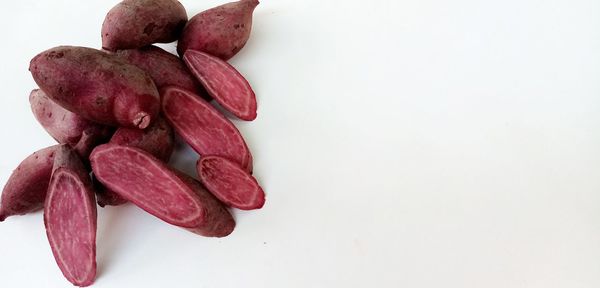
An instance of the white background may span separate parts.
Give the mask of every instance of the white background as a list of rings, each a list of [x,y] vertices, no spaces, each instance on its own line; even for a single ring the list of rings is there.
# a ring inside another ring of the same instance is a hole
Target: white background
[[[95,287],[299,287],[454,287],[461,288],[552,287],[581,288],[600,287],[600,2],[596,0],[481,0],[321,1],[264,0],[255,12],[254,28],[248,45],[231,61],[252,83],[259,100],[259,118],[251,123],[236,122],[254,153],[255,173],[269,197],[263,210],[235,214],[238,225],[233,235],[223,239],[203,238],[164,223],[133,206],[99,209],[98,246],[99,273]],[[105,13],[119,1],[27,1],[7,1],[0,10],[1,64],[0,130],[2,134],[0,180],[2,186],[19,162],[34,151],[54,143],[30,114],[27,95],[35,85],[28,71],[29,60],[40,51],[62,44],[100,47],[100,29]],[[29,216],[13,217],[0,224],[0,287],[70,287],[55,264],[44,231],[41,212]],[[191,15],[223,2],[210,0],[182,1]],[[175,156],[178,167],[192,173],[197,155],[183,151]]]

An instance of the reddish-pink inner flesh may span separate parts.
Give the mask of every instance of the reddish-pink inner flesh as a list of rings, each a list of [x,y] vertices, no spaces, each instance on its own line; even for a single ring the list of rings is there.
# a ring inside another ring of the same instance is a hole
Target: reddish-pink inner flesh
[[[77,282],[83,282],[94,276],[89,273],[94,273],[95,253],[95,226],[93,221],[94,213],[89,206],[90,201],[86,198],[87,192],[85,187],[72,174],[58,170],[51,184],[49,196],[45,213],[48,237],[60,267],[70,280]]]
[[[211,57],[194,51],[187,51],[185,58],[192,71],[199,79],[212,97],[220,104],[237,116],[246,119],[248,118],[253,119],[256,115],[256,102],[254,93],[247,81],[233,67],[229,66],[226,62],[219,59],[211,59]]]
[[[178,132],[186,141],[191,146],[201,155],[218,155],[235,161],[243,167],[248,166],[249,156],[249,152],[241,135],[237,129],[205,101],[194,95],[188,95],[173,89],[163,95],[163,109],[165,114]]]
[[[262,190],[251,176],[233,163],[222,159],[212,157],[201,160],[199,172],[203,183],[217,198],[233,207],[242,208],[257,208],[256,205],[261,206],[264,199],[264,193]]]
[[[93,165],[95,175],[109,188],[124,198],[134,203],[143,209],[161,219],[174,225],[185,227],[196,227],[202,220],[202,209],[193,195],[192,191],[163,164],[139,152],[122,147],[105,149],[94,154]]]

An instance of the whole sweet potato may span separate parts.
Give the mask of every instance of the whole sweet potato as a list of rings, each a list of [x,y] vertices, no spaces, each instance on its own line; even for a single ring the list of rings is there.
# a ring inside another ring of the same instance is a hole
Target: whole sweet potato
[[[143,47],[155,43],[167,43],[176,41],[187,21],[187,14],[183,6],[179,1],[173,0],[124,0],[109,11],[102,26],[102,48],[112,51],[119,49],[130,49]]]
[[[77,286],[89,286],[94,282],[96,271],[96,242],[97,218],[94,192],[87,171],[75,151],[65,144],[57,148],[56,156],[54,161],[53,170],[44,206],[44,220],[47,236],[56,262],[67,280]]]
[[[149,213],[170,224],[184,228],[201,235],[212,237],[223,237],[229,235],[235,226],[233,218],[221,203],[204,190],[198,192],[198,186],[192,185],[164,163],[150,154],[138,148],[113,144],[105,144],[95,148],[90,157],[93,171],[97,179],[105,186]]]
[[[53,167],[55,153],[58,145],[45,148],[34,153],[22,161],[9,178],[3,189],[0,201],[0,221],[4,221],[8,217],[16,215],[23,215],[41,209],[44,202]]]
[[[144,130],[129,128],[119,128],[111,138],[110,143],[125,146],[130,146],[139,148],[151,154],[164,162],[168,162],[174,147],[174,133],[172,127],[162,118],[161,117],[148,128]],[[101,185],[97,185],[98,204],[103,207],[107,205],[116,206],[126,203],[127,201],[114,192]]]
[[[194,92],[202,91],[203,89],[199,82],[194,78],[180,58],[156,46],[148,46],[138,49],[118,50],[115,55],[127,62],[136,66],[147,72],[152,78],[158,89],[170,86],[176,86]]]
[[[254,120],[257,116],[257,106],[255,94],[247,80],[232,66],[225,61],[211,55],[196,50],[188,49],[183,58],[186,64],[195,77],[202,83],[209,95],[217,101],[220,105],[240,119],[248,121]]]
[[[233,124],[211,105],[193,93],[174,87],[170,87],[161,91],[163,113],[178,134],[201,156],[210,155],[222,156],[236,162],[247,171],[251,171],[251,157],[250,152],[240,132]]]
[[[52,100],[42,90],[36,89],[30,93],[29,99],[33,114],[38,121],[51,136],[60,144],[69,144],[86,160],[91,151],[95,146],[104,142],[109,138],[113,130],[109,127],[92,122],[83,118],[78,115],[63,108]]]
[[[187,49],[192,49],[202,51],[218,57],[224,60],[228,60],[240,51],[245,45],[250,35],[252,24],[252,15],[254,10],[259,3],[259,0],[240,0],[240,1],[228,3],[202,12],[192,17],[185,27],[178,44],[178,52],[180,56],[183,56]]]
[[[30,93],[29,99],[32,111],[35,117],[43,127],[58,143],[75,145],[79,142],[85,130],[94,130],[100,133],[104,132],[106,137],[109,134],[108,129],[102,125],[90,121],[83,118],[76,114],[65,109],[50,99],[42,90],[36,89]]]
[[[212,194],[228,206],[244,210],[260,209],[265,202],[265,196],[264,192],[254,177],[244,170],[236,163],[224,158],[216,156],[204,156],[197,163],[197,171],[202,183]]]
[[[35,81],[48,96],[62,107],[88,120],[108,125],[130,127],[143,129],[149,126],[159,113],[159,99],[157,89],[149,75],[137,67],[126,63],[115,56],[95,49],[70,46],[61,46],[50,49],[39,54],[32,59],[29,68]]]

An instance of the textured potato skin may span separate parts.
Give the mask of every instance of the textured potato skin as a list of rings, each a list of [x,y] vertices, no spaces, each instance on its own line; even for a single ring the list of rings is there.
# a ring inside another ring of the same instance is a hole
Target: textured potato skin
[[[4,221],[8,217],[16,215],[23,215],[41,209],[44,202],[53,167],[55,153],[59,145],[55,145],[43,149],[36,152],[24,159],[12,173],[4,187],[2,193],[0,200],[0,221]]]
[[[148,73],[151,77],[159,90],[167,86],[176,86],[193,92],[202,91],[202,86],[194,77],[180,58],[156,46],[148,46],[143,48],[135,49],[119,50],[115,52],[115,55],[127,62],[140,68]]]
[[[65,109],[56,103],[51,99],[40,89],[35,89],[30,94],[29,99],[32,111],[35,117],[45,130],[60,144],[69,144],[76,147],[82,147],[78,151],[82,157],[87,157],[92,150],[86,151],[86,146],[94,145],[94,143],[106,139],[107,141],[112,129],[85,119],[76,114]]]
[[[103,48],[110,51],[114,51],[118,49],[131,49],[143,47],[155,43],[167,43],[176,41],[187,21],[187,14],[184,7],[179,1],[173,0],[124,0],[112,8],[106,16],[102,28],[102,44]]]
[[[64,108],[88,120],[107,125],[139,128],[143,129],[149,126],[159,113],[159,98],[157,89],[150,76],[138,67],[127,63],[114,56],[96,49],[72,46],[60,46],[45,51],[34,57],[31,61],[29,69],[36,83],[51,99]]]
[[[239,52],[245,45],[250,35],[252,24],[252,15],[254,10],[259,3],[257,0],[242,0],[240,1],[228,3],[202,12],[192,17],[186,25],[178,43],[178,53],[182,58],[187,49],[192,49],[202,51],[225,60],[229,59]]]

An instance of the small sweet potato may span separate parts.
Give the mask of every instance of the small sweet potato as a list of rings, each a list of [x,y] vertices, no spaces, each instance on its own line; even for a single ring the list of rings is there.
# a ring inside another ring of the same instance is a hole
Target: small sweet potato
[[[52,171],[56,149],[58,145],[45,148],[34,153],[22,161],[9,178],[3,189],[0,201],[0,221],[4,221],[8,217],[16,215],[23,215],[41,209],[46,198],[46,194]]]
[[[104,130],[104,126],[85,119],[76,114],[65,109],[50,99],[42,90],[36,89],[30,93],[29,99],[32,111],[35,117],[42,126],[58,143],[76,145],[81,138],[84,131],[89,129]]]
[[[174,133],[172,127],[162,118],[161,117],[148,128],[144,130],[129,128],[119,128],[111,138],[110,143],[125,146],[130,146],[139,148],[149,153],[164,162],[168,162],[174,147]],[[98,204],[102,207],[108,205],[115,206],[123,204],[127,202],[116,193],[100,185],[97,185]]]
[[[245,45],[250,35],[252,24],[252,15],[254,10],[259,3],[259,0],[242,0],[240,1],[228,3],[202,12],[192,17],[185,27],[178,44],[178,52],[180,56],[183,56],[187,49],[192,49],[202,51],[218,57],[224,60],[228,60],[240,51]]]
[[[257,106],[255,94],[247,80],[232,66],[225,61],[205,53],[196,50],[188,49],[183,58],[186,64],[195,77],[202,83],[209,95],[217,101],[222,106],[237,117],[243,120],[250,121],[254,120],[257,116]]]
[[[198,153],[203,156],[208,155],[214,155],[227,158],[238,163],[248,171],[251,169],[251,157],[250,152],[241,134],[235,126],[217,110],[208,103],[192,93],[175,87],[170,87],[161,91],[163,113],[178,134]]]
[[[63,108],[52,100],[42,90],[36,89],[30,93],[29,98],[32,110],[35,117],[45,130],[60,144],[69,144],[77,151],[80,156],[86,159],[91,151],[95,146],[108,140],[113,130],[109,127],[92,122],[81,117],[74,113]]]
[[[54,162],[53,170],[44,206],[44,220],[47,236],[55,259],[65,278],[76,286],[89,286],[94,282],[96,271],[96,241],[97,219],[94,191],[88,174],[81,160],[73,150],[67,144],[58,146]]]
[[[187,14],[185,9],[179,1],[173,0],[124,0],[112,8],[107,14],[102,27],[102,45],[104,49],[111,51],[119,49],[130,49],[143,47],[155,43],[167,43],[176,41],[187,21]]]
[[[244,170],[236,163],[224,158],[216,156],[204,156],[197,163],[197,170],[200,180],[211,193],[225,204],[232,207],[245,210],[259,209],[265,204],[265,196],[264,192],[254,177]]]
[[[72,112],[88,120],[103,124],[143,129],[149,126],[159,113],[159,99],[157,89],[150,76],[136,66],[128,64],[115,56],[95,49],[70,46],[61,46],[50,49],[39,54],[32,59],[29,68],[35,81],[46,94],[59,105]]]
[[[152,78],[158,89],[170,86],[176,86],[189,91],[196,92],[203,91],[202,87],[198,81],[191,74],[186,66],[180,58],[156,46],[149,46],[137,49],[119,50],[115,52],[115,55],[127,62],[140,68],[148,73]]]
[[[90,157],[93,171],[97,179],[105,186],[149,213],[166,222],[189,230],[200,235],[214,237],[223,237],[229,235],[233,230],[235,223],[232,217],[221,203],[207,193],[201,194],[197,187],[191,186],[189,182],[179,176],[178,172],[173,171],[164,163],[150,154],[138,148],[113,144],[105,144],[95,148]]]

